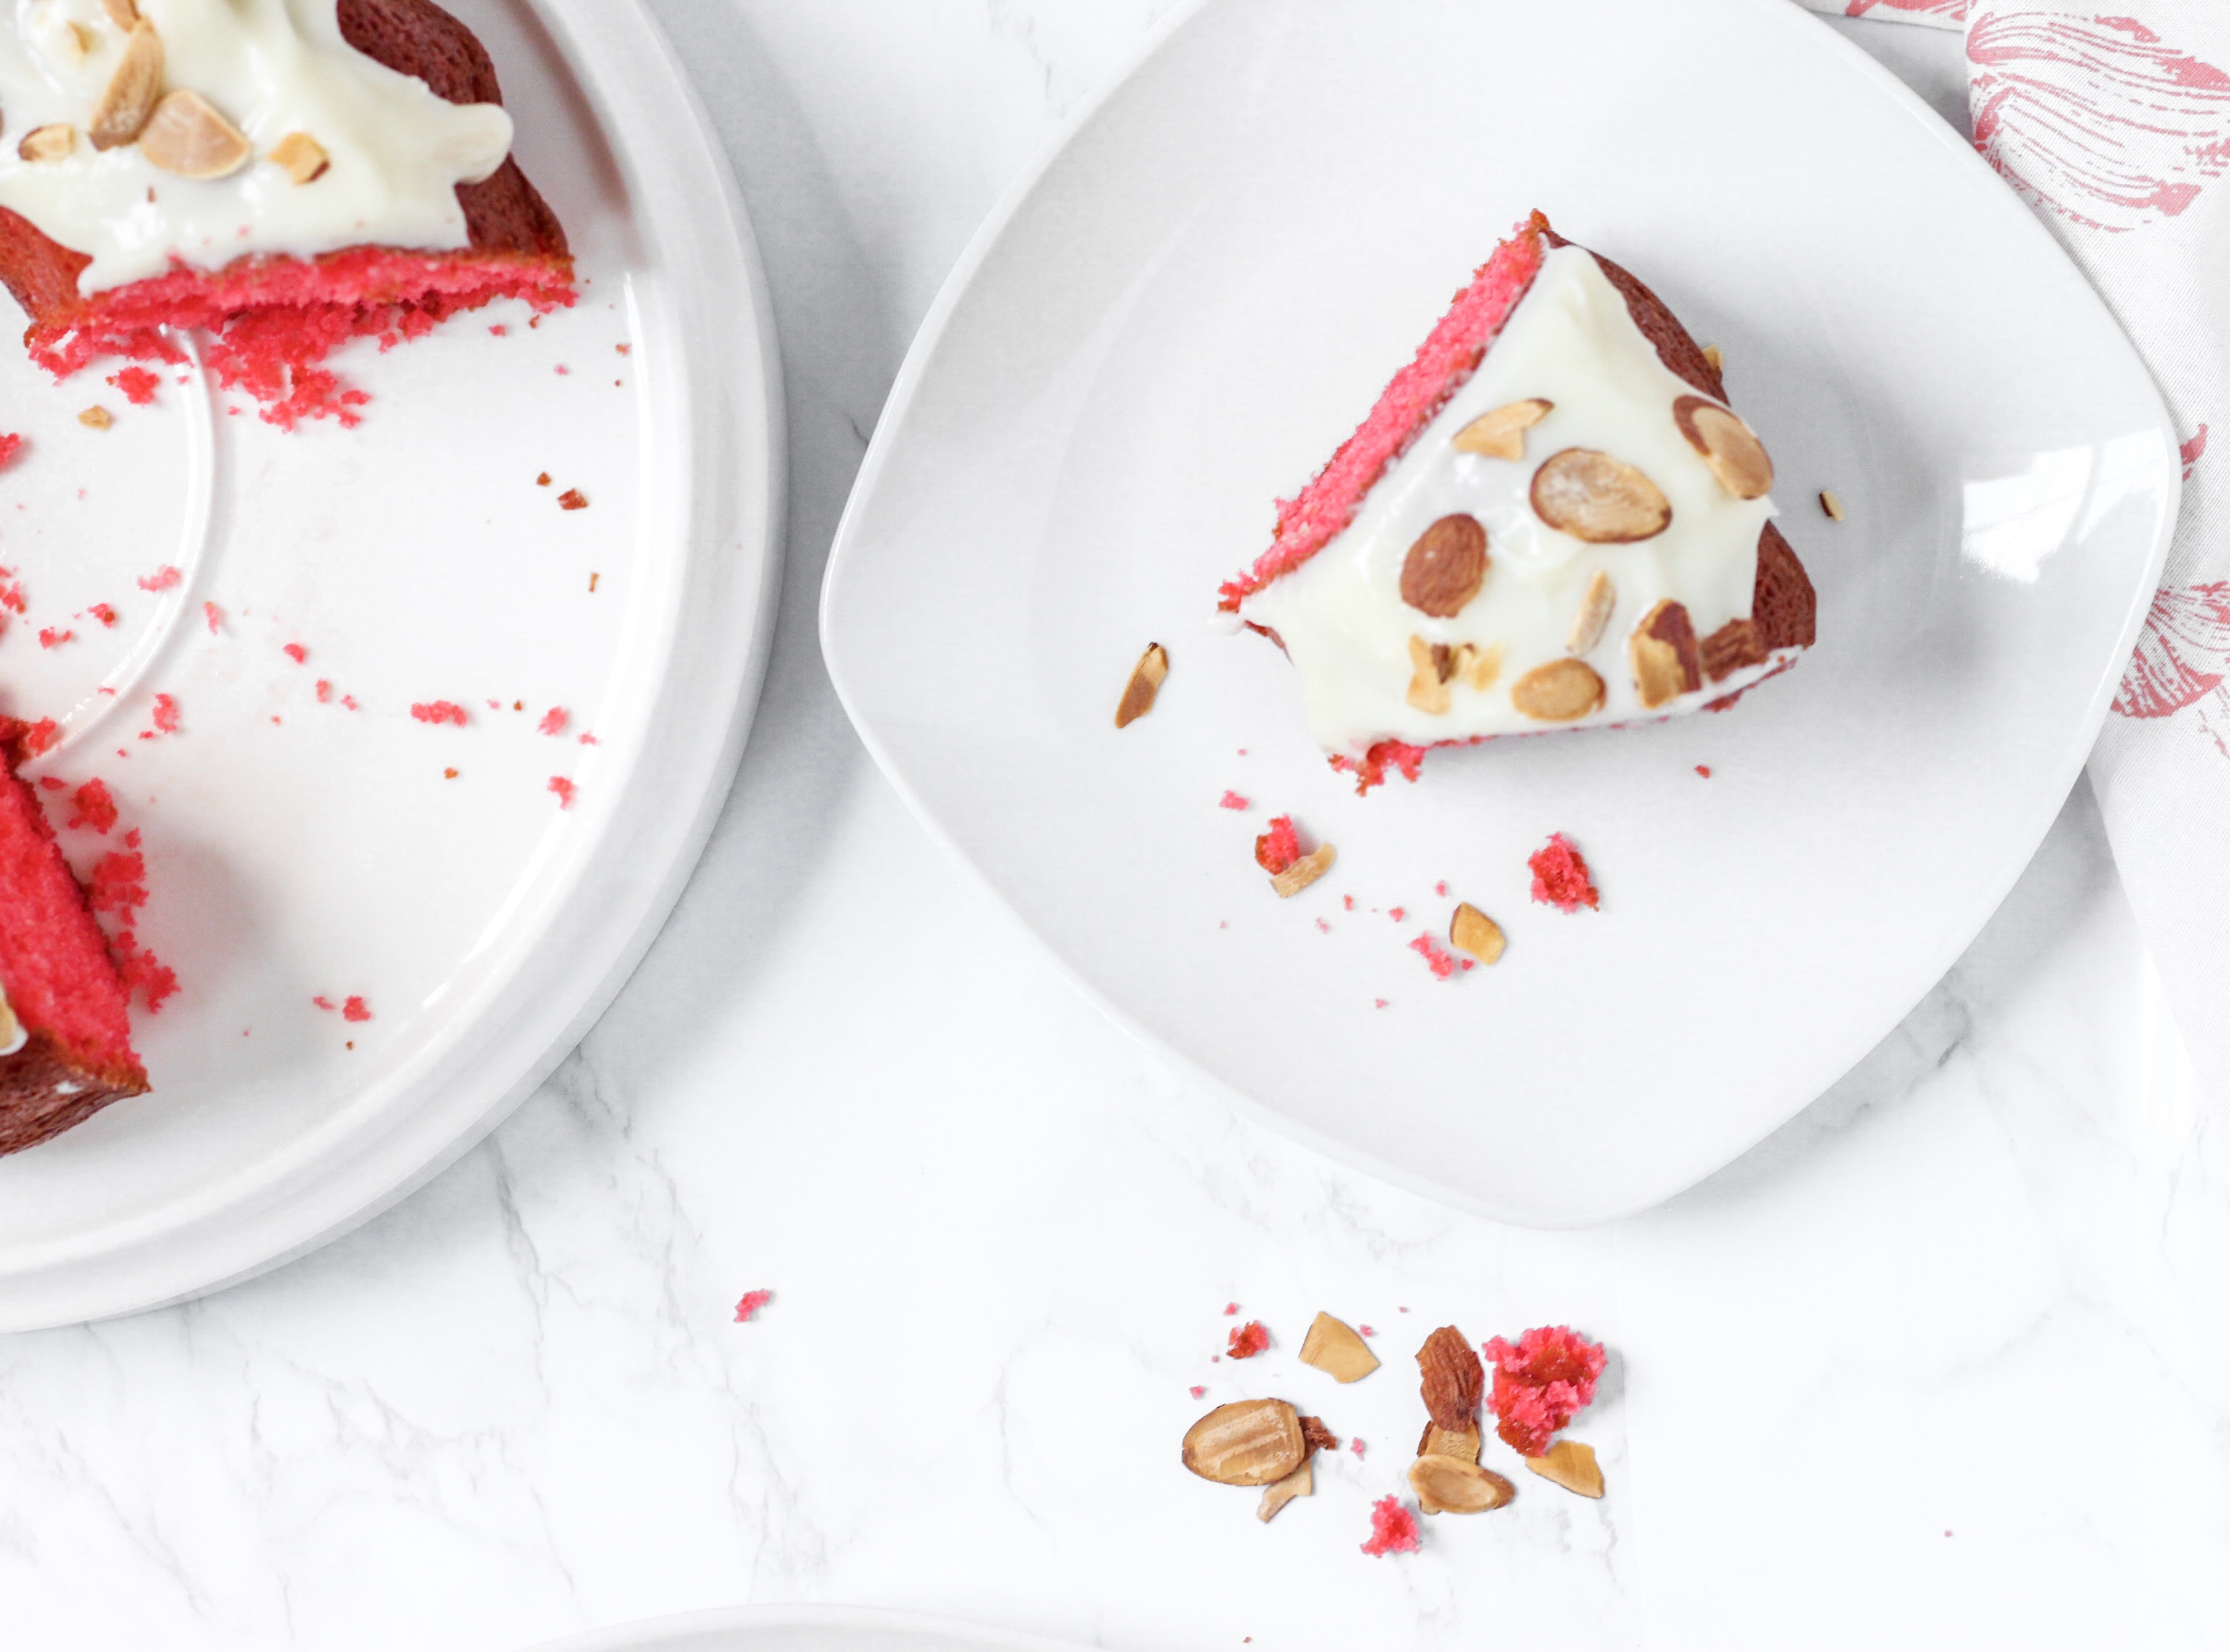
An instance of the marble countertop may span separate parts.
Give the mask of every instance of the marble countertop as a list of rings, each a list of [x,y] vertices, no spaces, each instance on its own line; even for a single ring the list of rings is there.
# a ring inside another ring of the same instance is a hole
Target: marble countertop
[[[1083,98],[1119,70],[1168,0],[655,0],[720,123],[760,234],[783,337],[793,450],[789,573],[769,689],[738,787],[681,908],[626,994],[556,1077],[487,1143],[401,1208],[304,1262],[212,1299],[125,1320],[0,1340],[0,1643],[28,1649],[509,1649],[599,1623],[746,1602],[825,1601],[923,1609],[1118,1649],[1473,1645],[1661,1648],[2224,1644],[2220,1561],[2230,1550],[2230,1132],[2188,1068],[2084,787],[1972,951],[1855,1074],[1735,1166],[1649,1216],[1588,1233],[1533,1234],[1454,1214],[1331,1165],[1194,1093],[1057,980],[1026,933],[918,829],[854,739],[822,671],[814,623],[820,571],[845,492],[913,328],[976,222]],[[1569,1320],[1615,1350],[1600,1400],[1574,1432],[1599,1447],[1611,1487],[1598,1505],[1533,1482],[1492,1520],[1438,1522],[1420,1556],[1364,1559],[1368,1500],[1401,1486],[1418,1410],[1408,1358],[1426,1330],[1453,1320],[1473,1337]],[[1183,1475],[1176,1442],[1204,1404],[1262,1391],[1303,1397],[1366,1451],[1325,1461],[1315,1497],[1260,1526],[1250,1497]],[[1376,1327],[1386,1372],[1340,1391],[1294,1358],[1319,1307]],[[1871,23],[1847,26],[1958,119],[1956,38]],[[1251,1365],[1216,1362],[1234,1300],[1277,1338]],[[749,1325],[732,1305],[757,1287],[775,1296]]]

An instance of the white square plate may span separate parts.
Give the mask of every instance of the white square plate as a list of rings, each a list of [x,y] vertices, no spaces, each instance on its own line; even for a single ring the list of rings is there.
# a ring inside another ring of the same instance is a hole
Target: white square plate
[[[876,437],[830,561],[822,618],[830,670],[869,747],[922,816],[1014,906],[1096,1001],[1298,1135],[1390,1178],[1509,1220],[1572,1225],[1643,1209],[1722,1165],[1821,1093],[1898,1022],[1972,938],[2037,846],[2095,737],[2154,586],[2179,495],[2175,442],[2156,390],[2105,309],[2026,209],[1935,115],[1866,58],[1784,0],[1214,0],[1182,16],[980,236],[918,339]],[[1550,736],[1432,756],[1422,780],[1357,798],[1307,741],[1291,670],[1274,648],[1216,619],[1215,586],[1265,547],[1273,508],[1329,457],[1495,242],[1537,205],[1568,236],[1628,266],[1726,357],[1732,397],[1775,450],[1784,526],[1820,589],[1819,648],[1732,712],[1631,731]],[[1496,916],[1511,939],[1499,966],[1436,981],[1408,944],[1461,899]],[[1283,811],[1340,849],[1331,877],[1282,903],[1251,861],[1252,836]],[[1556,830],[1581,843],[1604,892],[1601,912],[1567,916],[1530,902],[1526,856]],[[1134,658],[1150,639],[1174,656],[1157,710],[1118,734],[1111,714]],[[1836,525],[1813,501],[1825,487],[1848,506]]]

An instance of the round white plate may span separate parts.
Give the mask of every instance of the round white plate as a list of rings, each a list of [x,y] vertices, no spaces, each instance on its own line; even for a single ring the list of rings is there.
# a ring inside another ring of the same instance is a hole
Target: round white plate
[[[535,1652],[1067,1652],[1061,1645],[1040,1638],[917,1614],[830,1606],[774,1606],[736,1609],[666,1617],[602,1629],[544,1645]]]
[[[678,896],[733,773],[758,688],[777,582],[781,429],[775,338],[748,223],[718,146],[662,38],[635,0],[460,0],[499,67],[524,165],[564,221],[584,277],[580,306],[533,325],[515,304],[462,318],[392,353],[356,347],[338,365],[374,398],[359,429],[272,429],[188,371],[164,373],[153,405],[132,407],[94,371],[59,386],[0,348],[0,407],[29,447],[0,476],[0,555],[27,602],[0,635],[0,710],[63,722],[64,743],[26,771],[67,782],[47,797],[81,870],[139,830],[150,894],[137,933],[179,977],[177,997],[134,1025],[154,1089],[0,1165],[0,1329],[49,1325],[144,1307],[227,1283],[306,1250],[397,1199],[463,1152],[540,1081],[615,994]],[[68,827],[74,787],[99,777],[122,816],[108,834]],[[464,726],[413,717],[439,701],[463,707]],[[106,433],[77,422],[93,403],[115,415]],[[176,707],[176,732],[157,728],[156,695]]]
[[[1785,0],[1214,1],[1183,14],[975,243],[914,346],[866,462],[827,572],[822,623],[830,670],[867,743],[927,823],[993,885],[1108,1012],[1306,1140],[1397,1181],[1507,1220],[1575,1225],[1646,1208],[1724,1165],[1822,1091],[1896,1023],[1970,940],[2039,843],[2093,741],[2154,586],[2179,495],[2175,446],[2156,390],[2102,305],[2025,207],[1939,119],[1864,55]],[[1432,757],[1422,778],[1358,799],[1307,742],[1292,671],[1275,648],[1217,619],[1215,586],[1265,548],[1273,511],[1332,454],[1498,239],[1537,205],[1569,236],[1627,264],[1726,358],[1732,396],[1775,450],[1785,527],[1820,588],[1819,648],[1734,710],[1651,728],[1509,741]],[[1252,837],[1285,811],[1340,850],[1332,876],[1282,903],[1251,861]],[[1409,942],[1445,928],[1458,900],[1484,907],[1510,936],[1500,965],[1438,981]],[[1598,874],[1602,910],[1569,917],[1531,902],[1526,856],[1558,830],[1577,840]],[[1134,659],[1151,639],[1174,657],[1157,710],[1118,734],[1111,716]],[[1814,497],[1839,491],[1850,519],[1827,522]]]

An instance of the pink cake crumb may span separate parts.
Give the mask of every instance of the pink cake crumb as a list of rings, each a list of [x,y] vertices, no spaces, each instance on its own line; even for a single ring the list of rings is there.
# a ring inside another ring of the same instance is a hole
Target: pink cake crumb
[[[161,592],[173,588],[180,583],[183,578],[182,571],[171,565],[163,565],[151,575],[140,578],[137,582],[140,589],[151,592]]]
[[[89,607],[87,612],[106,628],[113,628],[118,623],[118,614],[113,606],[105,603],[95,603]]]
[[[1382,1558],[1388,1554],[1417,1552],[1421,1546],[1416,1516],[1392,1494],[1379,1499],[1371,1507],[1371,1537],[1361,1546],[1363,1553]]]
[[[51,649],[72,641],[74,634],[71,629],[49,627],[41,629],[37,637],[42,649]]]
[[[773,1293],[769,1289],[757,1289],[746,1292],[735,1307],[734,1323],[748,1323],[772,1300]]]
[[[538,732],[544,735],[553,737],[563,733],[570,724],[570,715],[564,708],[552,707],[543,717],[538,725]]]
[[[121,391],[130,404],[145,407],[153,402],[161,381],[157,374],[143,367],[133,365],[126,367],[109,378],[106,382]]]
[[[1234,811],[1246,811],[1253,806],[1250,799],[1231,790],[1227,790],[1221,799],[1219,806],[1223,809]]]
[[[332,685],[329,680],[319,679],[315,685],[315,694],[317,700],[322,704],[330,703],[332,697]]]
[[[1531,897],[1537,903],[1552,905],[1569,914],[1584,906],[1591,909],[1599,908],[1600,898],[1586,861],[1570,839],[1561,833],[1553,834],[1547,845],[1530,857],[1528,863],[1533,874]]]
[[[1192,1399],[1197,1400],[1204,1397],[1207,1391],[1204,1385],[1194,1384],[1188,1390]]]
[[[551,776],[546,789],[558,798],[561,810],[571,809],[577,792],[577,787],[572,780],[564,777]]]
[[[1457,971],[1457,960],[1428,932],[1421,932],[1408,943],[1409,949],[1420,954],[1425,960],[1435,978],[1441,980],[1451,979]]]
[[[1359,1334],[1365,1338],[1373,1338],[1376,1334],[1374,1327],[1368,1324],[1361,1324],[1357,1327]]]
[[[343,1003],[341,1012],[345,1021],[358,1023],[367,1022],[372,1018],[372,1014],[369,1009],[365,999],[360,996],[350,996]]]
[[[139,945],[132,931],[125,928],[112,939],[112,951],[116,956],[120,976],[129,991],[139,994],[150,1016],[159,1014],[164,1003],[180,989],[176,972],[151,951]]]
[[[36,757],[52,749],[61,738],[60,726],[53,718],[42,718],[29,725],[18,737],[23,749],[27,757]]]
[[[1712,770],[1709,765],[1698,765],[1695,768],[1695,772],[1699,776],[1707,779],[1712,777]]]
[[[0,434],[0,468],[3,468],[11,461],[23,447],[25,439],[19,434]]]
[[[325,995],[315,995],[312,1000],[313,1006],[328,1012],[336,1010],[338,1006]]]
[[[1360,1461],[1366,1454],[1366,1443],[1361,1436],[1356,1436],[1350,1440],[1349,1448],[1352,1454]]]
[[[1385,740],[1374,745],[1361,760],[1335,755],[1328,760],[1336,771],[1351,773],[1357,777],[1357,793],[1362,796],[1385,782],[1389,764],[1411,783],[1417,781],[1427,749],[1396,740]]]
[[[78,787],[74,794],[75,812],[68,824],[72,830],[88,828],[105,836],[118,821],[118,810],[104,781],[94,778]]]
[[[208,629],[212,635],[221,632],[225,619],[225,611],[213,601],[205,600],[203,605],[203,614]]]
[[[1240,1306],[1236,1301],[1228,1302],[1222,1312],[1226,1317],[1235,1317],[1239,1312]]]
[[[560,494],[558,501],[563,510],[569,512],[576,512],[587,509],[590,502],[579,488],[571,488]]]
[[[296,664],[300,665],[306,663],[307,657],[307,651],[305,646],[298,642],[291,642],[282,646],[281,652]]]
[[[1397,923],[1404,921],[1406,915],[1406,909],[1402,907],[1397,906],[1391,908],[1389,913],[1391,920]]]
[[[178,732],[182,725],[182,713],[177,699],[169,694],[158,693],[152,699],[151,719],[155,730],[166,733]]]
[[[1243,1326],[1235,1328],[1229,1333],[1227,1352],[1234,1359],[1252,1358],[1269,1346],[1269,1333],[1260,1320],[1251,1320]]]
[[[1607,1359],[1604,1347],[1563,1326],[1527,1329],[1514,1345],[1498,1336],[1484,1345],[1483,1352],[1494,1374],[1486,1404],[1498,1418],[1498,1436],[1524,1456],[1544,1455],[1556,1435],[1591,1401]]]
[[[420,722],[436,726],[448,722],[461,727],[468,726],[469,715],[461,705],[446,700],[415,703],[410,707],[410,716]]]
[[[1273,817],[1269,825],[1269,829],[1256,837],[1254,854],[1258,864],[1274,877],[1303,857],[1298,835],[1290,815]]]

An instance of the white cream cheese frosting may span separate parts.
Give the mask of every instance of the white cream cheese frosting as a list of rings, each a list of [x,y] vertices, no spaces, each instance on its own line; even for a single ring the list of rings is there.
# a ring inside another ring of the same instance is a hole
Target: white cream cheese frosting
[[[1775,511],[1762,475],[1741,498],[1675,418],[1682,401],[1755,446],[1745,428],[1666,368],[1589,252],[1571,245],[1553,249],[1474,374],[1366,495],[1353,522],[1307,561],[1246,598],[1240,617],[1276,633],[1299,673],[1311,732],[1328,751],[1357,758],[1389,738],[1415,745],[1674,716],[1737,691],[1776,668],[1781,658],[1756,657],[1681,693],[1638,682],[1631,638],[1666,602],[1682,604],[1698,640],[1751,614],[1760,532]],[[1535,507],[1540,486],[1595,462],[1575,451],[1639,471],[1670,512],[1660,531],[1620,543],[1596,542],[1550,525]],[[1485,533],[1485,575],[1453,614],[1432,613],[1403,597],[1403,571],[1427,532],[1450,517],[1471,518]],[[1536,401],[1550,404],[1498,456],[1462,449],[1456,439],[1484,417]],[[1581,715],[1540,716],[1542,684],[1587,681],[1582,665],[1601,680],[1600,704]]]
[[[348,45],[338,27],[338,0],[137,0],[137,13],[161,38],[164,90],[196,92],[248,138],[253,155],[235,171],[217,179],[193,180],[158,168],[137,142],[97,151],[87,136],[96,107],[126,54],[127,8],[100,0],[0,0],[13,14],[0,28],[0,201],[55,242],[93,259],[79,282],[87,295],[167,271],[173,259],[210,271],[251,253],[310,257],[364,243],[449,251],[469,244],[455,184],[482,180],[503,164],[513,137],[510,117],[494,104],[454,105]],[[330,164],[313,182],[300,183],[270,154],[296,132],[313,139]],[[71,146],[53,159],[25,158],[23,142],[35,131],[67,126]]]

